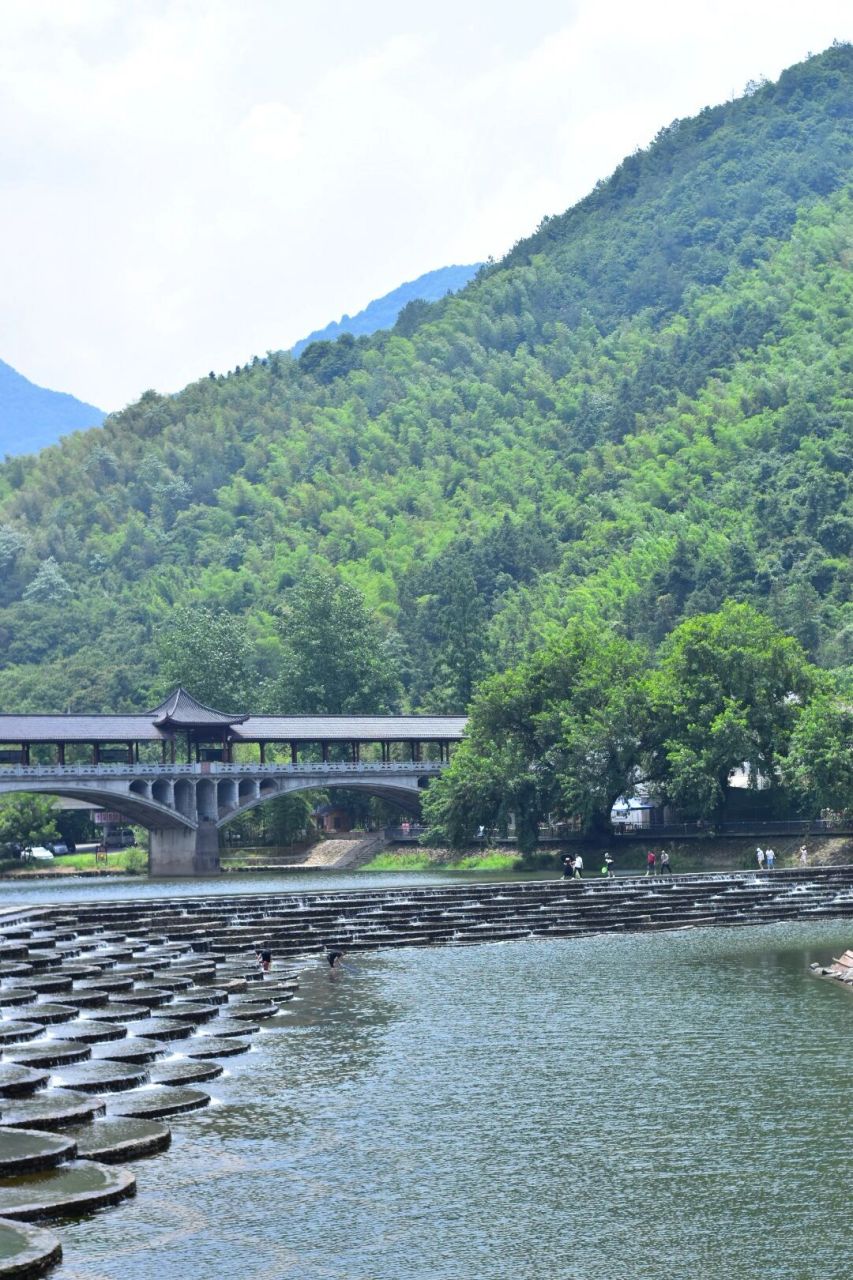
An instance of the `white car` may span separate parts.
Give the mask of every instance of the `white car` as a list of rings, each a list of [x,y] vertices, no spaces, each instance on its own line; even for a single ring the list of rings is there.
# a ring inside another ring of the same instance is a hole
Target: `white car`
[[[22,851],[21,856],[22,860],[53,860],[54,854],[48,849],[43,846],[33,846]]]

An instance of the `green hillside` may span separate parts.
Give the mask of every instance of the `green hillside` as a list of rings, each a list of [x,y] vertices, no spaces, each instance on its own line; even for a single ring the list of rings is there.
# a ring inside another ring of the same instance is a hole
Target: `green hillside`
[[[36,710],[137,705],[160,693],[154,651],[167,616],[180,604],[200,602],[247,618],[253,701],[271,701],[283,649],[280,610],[311,568],[330,563],[359,590],[385,627],[409,706],[439,710],[462,705],[477,678],[520,657],[556,624],[578,615],[617,621],[627,635],[657,643],[682,617],[714,608],[727,597],[752,600],[797,637],[820,664],[840,668],[853,662],[851,463],[851,121],[853,48],[835,46],[735,101],[671,125],[575,208],[552,219],[453,298],[407,306],[392,331],[309,346],[297,362],[285,354],[257,361],[225,378],[205,378],[172,398],[151,393],[95,430],[0,468],[0,706]]]

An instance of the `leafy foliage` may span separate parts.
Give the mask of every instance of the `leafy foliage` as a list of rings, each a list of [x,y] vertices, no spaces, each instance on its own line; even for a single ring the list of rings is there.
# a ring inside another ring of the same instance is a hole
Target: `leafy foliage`
[[[456,848],[469,841],[477,825],[506,827],[510,811],[515,815],[521,849],[535,845],[539,826],[546,817],[579,819],[585,831],[608,830],[613,802],[643,784],[688,816],[714,816],[726,800],[732,773],[746,762],[752,781],[820,803],[845,807],[853,797],[853,757],[850,740],[851,712],[829,695],[826,678],[807,660],[800,645],[748,605],[726,602],[720,611],[684,620],[662,645],[655,664],[640,645],[588,624],[575,624],[523,662],[481,684],[471,707],[468,737],[425,797],[424,811],[436,833]]]
[[[359,592],[328,571],[311,573],[287,594],[281,609],[281,677],[275,700],[295,713],[386,713],[394,709],[401,692],[393,654],[380,624],[368,613]]]
[[[792,730],[815,685],[816,674],[797,641],[783,633],[771,622],[746,605],[727,602],[717,614],[697,616],[682,623],[663,644],[660,665],[649,690],[659,743],[660,769],[668,798],[679,807],[689,806],[704,816],[711,816],[724,802],[730,774],[745,763],[753,782],[763,778],[770,787],[779,783],[779,765],[786,754]]]
[[[645,655],[640,645],[580,622],[515,668],[484,682],[473,701],[467,736],[447,770],[430,788],[423,805],[429,823],[456,848],[469,838],[476,824],[506,826],[511,812],[515,817],[521,849],[535,845],[539,824],[551,810],[581,818],[586,829],[607,829],[611,807],[619,796],[631,790],[641,772],[649,744],[650,726]]]
[[[250,641],[244,620],[222,610],[212,610],[204,606],[182,606],[173,612],[156,641],[164,694],[179,685],[189,688],[198,699],[209,706],[226,711],[244,709],[254,701],[249,663]]]
[[[15,851],[15,846],[29,847],[38,846],[58,839],[59,833],[56,824],[56,815],[51,797],[32,793],[19,793],[3,797],[0,801],[0,850],[6,856]]]

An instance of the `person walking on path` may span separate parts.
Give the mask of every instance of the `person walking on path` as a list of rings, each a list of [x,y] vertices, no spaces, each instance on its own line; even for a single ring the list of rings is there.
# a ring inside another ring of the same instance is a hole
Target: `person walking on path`
[[[764,871],[765,859],[765,851],[759,846],[756,850],[756,859],[759,872]]]
[[[672,877],[673,873],[670,861],[670,856],[667,850],[662,850],[660,857],[660,874],[662,875],[666,873]]]
[[[602,869],[602,874],[609,879],[614,879],[614,861],[609,851],[606,851],[604,855],[604,865]]]
[[[580,854],[579,854],[574,858],[573,869],[574,878],[579,880],[583,878],[583,871],[584,867],[583,860]]]
[[[768,848],[765,852],[765,858],[767,870],[772,871],[775,867],[775,852],[772,848]]]
[[[572,877],[574,869],[574,858],[571,854],[567,854],[562,858],[563,868],[562,875],[564,879],[568,879]]]
[[[650,850],[647,856],[647,867],[646,876],[656,876],[656,855],[654,850]]]
[[[802,868],[808,866],[808,853],[807,846],[803,845],[799,851],[799,862]]]

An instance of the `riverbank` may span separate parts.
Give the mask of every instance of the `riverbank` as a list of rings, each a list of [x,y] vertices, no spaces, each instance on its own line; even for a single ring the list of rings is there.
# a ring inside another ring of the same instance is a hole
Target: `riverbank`
[[[143,875],[147,874],[148,856],[146,851],[137,847],[108,852],[106,865],[96,863],[96,853],[90,852],[55,856],[53,860],[36,860],[22,865],[19,861],[3,864],[0,874],[3,879],[28,880],[60,879],[72,877],[85,877],[95,879],[131,875]]]
[[[600,875],[605,849],[612,854],[616,874],[646,872],[648,850],[667,848],[674,873],[756,870],[756,839],[740,837],[710,837],[701,841],[650,840],[577,841],[558,847],[539,848],[527,857],[505,846],[489,847],[473,846],[462,852],[442,847],[391,847],[382,851],[362,867],[361,871],[489,871],[560,870],[565,853],[582,855],[586,877]],[[811,866],[844,865],[853,861],[853,840],[849,837],[809,838],[805,841]],[[799,866],[799,852],[804,840],[799,835],[769,839],[765,842],[775,848],[778,868]]]

